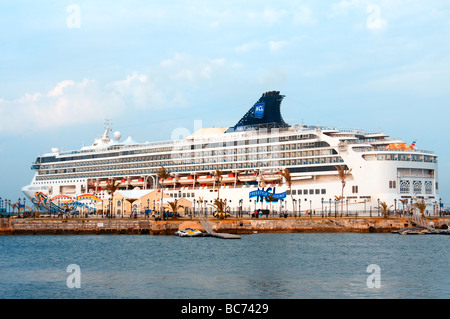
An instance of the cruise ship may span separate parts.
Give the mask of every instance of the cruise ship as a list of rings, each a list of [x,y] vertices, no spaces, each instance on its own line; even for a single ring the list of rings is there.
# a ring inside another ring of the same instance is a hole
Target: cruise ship
[[[185,198],[194,204],[199,198],[208,203],[219,197],[225,199],[232,210],[251,211],[255,209],[268,207],[268,195],[273,195],[276,209],[296,214],[308,212],[329,212],[344,207],[345,212],[366,212],[379,206],[380,201],[401,210],[416,200],[425,199],[429,210],[433,210],[438,200],[438,161],[434,152],[416,149],[415,143],[409,144],[400,139],[390,138],[382,132],[371,132],[355,129],[301,125],[291,125],[285,122],[281,114],[281,104],[285,96],[278,91],[270,91],[264,93],[234,126],[219,128],[202,128],[185,138],[170,141],[137,143],[131,138],[121,141],[121,134],[116,131],[110,139],[111,127],[107,121],[103,135],[95,139],[92,145],[71,151],[61,151],[57,149],[36,158],[31,167],[35,174],[30,184],[21,188],[25,195],[35,203],[39,202],[38,196],[44,196],[49,199],[65,197],[76,198],[87,206],[96,204],[91,198],[108,199],[107,184],[113,182],[118,183],[119,189],[163,190],[165,194],[175,199]],[[158,179],[158,172],[162,167],[171,175],[166,179]],[[284,176],[287,170],[290,176],[290,184]]]

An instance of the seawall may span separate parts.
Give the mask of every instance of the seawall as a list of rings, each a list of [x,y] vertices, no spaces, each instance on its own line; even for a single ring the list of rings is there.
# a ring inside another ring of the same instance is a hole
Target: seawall
[[[151,219],[36,219],[2,218],[0,224],[0,235],[43,234],[139,234],[162,235],[173,235],[178,229],[193,228],[204,230],[198,219],[178,219],[166,221],[156,221]],[[209,220],[212,225],[213,230],[217,232],[237,234],[267,233],[334,232],[355,232],[359,233],[380,232],[390,232],[399,230],[406,227],[411,226],[405,218],[289,218],[285,219],[277,218],[259,218],[255,219],[229,219],[221,220],[215,219]],[[450,223],[450,218],[428,218],[439,228]]]

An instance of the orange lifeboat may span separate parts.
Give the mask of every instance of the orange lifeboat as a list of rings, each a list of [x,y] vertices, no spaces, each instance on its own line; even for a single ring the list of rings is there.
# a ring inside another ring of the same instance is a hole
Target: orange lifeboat
[[[228,176],[223,176],[221,180],[224,183],[228,183],[235,182],[236,178],[234,173],[230,174],[226,175]]]
[[[200,176],[197,178],[197,182],[201,184],[210,184],[214,183],[214,179],[212,175],[211,174],[209,175],[204,176]]]
[[[169,177],[163,181],[160,178],[160,183],[163,185],[173,185],[175,181],[174,177],[171,176]]]
[[[263,180],[263,181],[268,182],[273,182],[281,180],[282,177],[281,172],[268,172],[266,173],[262,173],[261,176]]]
[[[130,184],[133,186],[142,186],[144,182],[144,179],[142,178],[138,179],[135,179],[131,180]]]
[[[189,176],[181,177],[178,179],[178,183],[185,185],[188,184],[193,184],[195,181],[195,176],[191,175]]]
[[[386,150],[407,150],[414,151],[414,145],[408,145],[405,143],[392,143],[385,147]]]
[[[242,173],[238,175],[239,181],[244,182],[256,181],[256,173]]]

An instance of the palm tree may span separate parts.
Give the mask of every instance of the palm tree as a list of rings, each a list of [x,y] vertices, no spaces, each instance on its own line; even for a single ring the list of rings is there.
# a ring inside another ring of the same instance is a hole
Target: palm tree
[[[198,203],[199,201],[200,205],[200,209],[201,207],[200,214],[203,215],[203,201],[204,203],[203,197],[199,197]]]
[[[67,219],[70,211],[70,209],[68,203],[64,203],[64,208],[65,206],[64,212],[67,213]]]
[[[164,167],[165,166],[161,166],[161,167],[158,171],[157,175],[161,182],[161,195],[160,210],[160,214],[162,214],[163,210],[163,185],[162,183],[170,177],[170,173],[168,173]]]
[[[296,213],[295,211],[295,207],[292,192],[292,180],[289,169],[287,168],[286,168],[282,171],[282,175],[284,178],[289,187],[293,210],[294,215],[294,217]]]
[[[107,192],[110,196],[112,198],[109,204],[109,208],[110,218],[112,215],[112,209],[111,204],[114,199],[114,194],[118,189],[118,185],[120,184],[120,180],[119,182],[118,180],[116,185],[116,181],[112,180],[110,180],[110,183],[107,183],[106,188]]]
[[[222,178],[222,173],[224,172],[218,169],[216,169],[214,175],[214,188],[216,182],[220,182]],[[219,185],[217,198],[219,198],[219,191],[220,187]]]
[[[230,207],[226,205],[226,201],[218,198],[214,200],[214,204],[209,204],[209,205],[214,207],[217,212],[220,219],[221,219],[225,218],[227,213],[229,214],[230,210]]]
[[[421,214],[421,215],[424,219],[425,217],[426,204],[424,200],[420,200],[422,201],[419,201],[415,203],[414,202],[414,207],[418,209]]]
[[[341,165],[339,166],[335,166],[335,169],[336,167],[340,179],[342,184],[342,189],[341,200],[342,198],[341,205],[341,218],[343,214],[343,207],[344,189],[346,184],[346,180],[348,176],[350,176],[352,169],[348,170],[346,167],[346,165]]]
[[[337,204],[338,203],[342,201],[343,204],[343,198],[344,197],[335,195],[334,198],[335,196],[335,201],[336,203],[335,208]],[[336,209],[335,211],[335,218],[336,216]],[[341,216],[342,218],[342,215]]]
[[[400,201],[403,205],[403,212],[405,212],[405,205],[408,203],[408,199],[400,199]]]
[[[272,202],[274,202],[278,200],[279,199],[275,198],[272,194],[269,194],[266,198],[266,199],[270,204],[270,213],[272,210]]]
[[[40,213],[40,206],[43,205],[44,202],[41,196],[36,196],[37,202],[38,203],[35,203],[36,208],[37,208],[35,213],[35,217],[39,217]]]
[[[175,202],[168,202],[170,210],[172,211],[173,215],[173,219],[176,219],[177,218],[176,214],[177,214],[178,209],[183,208],[185,207],[181,205],[179,205],[177,204],[177,200],[173,201]]]
[[[18,216],[20,219],[20,214],[19,210],[18,206],[19,208],[19,204],[18,202],[16,203],[12,203],[14,204],[9,203],[9,205],[12,209],[12,213],[14,216],[14,212],[17,207],[18,211]]]
[[[381,201],[379,203],[380,206],[376,207],[377,209],[381,209],[385,219],[386,217],[387,219],[387,215],[390,210],[393,206],[394,205],[387,206],[389,205],[385,202]]]

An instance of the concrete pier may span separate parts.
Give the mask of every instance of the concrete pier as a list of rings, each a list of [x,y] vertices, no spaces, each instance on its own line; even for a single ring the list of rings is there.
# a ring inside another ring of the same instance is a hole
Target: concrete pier
[[[188,228],[193,228],[206,231],[199,219],[193,219],[183,218],[165,221],[156,221],[152,219],[98,219],[90,218],[84,219],[78,218],[70,219],[48,218],[37,219],[29,218],[0,218],[0,235],[33,234],[139,234],[162,235],[173,235],[176,231]],[[330,232],[345,232],[372,233],[397,231],[412,226],[407,219],[403,218],[273,218],[264,218],[252,219],[239,219],[209,220],[213,232],[219,234],[223,233],[236,234],[269,233]],[[437,217],[428,219],[434,222],[437,228],[446,228],[450,223],[450,217],[442,218]]]

